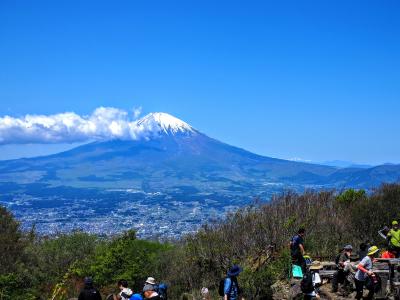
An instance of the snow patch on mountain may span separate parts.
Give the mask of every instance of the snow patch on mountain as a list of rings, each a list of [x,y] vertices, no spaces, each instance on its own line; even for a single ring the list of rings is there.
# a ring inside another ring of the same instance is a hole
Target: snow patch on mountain
[[[158,112],[156,113],[151,113],[141,119],[137,121],[137,128],[139,131],[155,133],[177,134],[178,133],[195,133],[195,129],[185,122],[167,113]]]

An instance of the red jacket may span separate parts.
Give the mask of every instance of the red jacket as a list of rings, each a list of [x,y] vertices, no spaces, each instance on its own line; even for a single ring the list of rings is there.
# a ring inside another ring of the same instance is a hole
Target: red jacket
[[[395,256],[392,252],[386,251],[384,253],[383,251],[381,258],[392,259],[390,258],[395,258]]]

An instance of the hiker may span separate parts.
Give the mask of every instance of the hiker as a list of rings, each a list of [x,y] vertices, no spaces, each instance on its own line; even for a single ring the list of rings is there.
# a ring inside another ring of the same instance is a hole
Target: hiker
[[[128,283],[126,280],[122,279],[118,281],[117,285],[120,290],[120,293],[116,295],[113,295],[113,300],[129,300],[130,298],[133,294],[132,290],[128,288]]]
[[[309,268],[310,272],[306,273],[304,277],[301,282],[301,289],[304,294],[304,300],[320,299],[320,295],[319,288],[321,286],[322,282],[321,278],[319,274],[319,270],[323,268],[322,264],[318,261],[313,261],[310,266]]]
[[[398,223],[395,219],[393,222],[392,220],[392,227],[391,229],[387,235],[387,237],[389,241],[389,246],[393,248],[396,251],[397,255],[400,251],[400,231]]]
[[[304,244],[305,229],[301,227],[298,231],[298,234],[293,237],[292,238],[290,242],[290,247],[292,260],[292,264],[299,265],[302,269],[303,274],[305,274],[307,270],[306,262],[303,256],[305,255]]]
[[[349,263],[350,265],[350,257],[354,248],[350,245],[346,245],[342,250],[338,256],[336,260],[337,269],[335,273],[333,274],[332,285],[332,292],[335,293],[338,291],[338,283],[342,284],[346,283],[346,278],[349,272],[350,272],[349,267],[350,269]]]
[[[168,288],[166,284],[162,283],[157,284],[156,280],[152,277],[148,277],[145,282],[145,284],[149,284],[153,286],[155,293],[156,291],[159,295],[160,299],[165,300],[167,300],[168,299],[167,294],[167,288]]]
[[[382,253],[381,258],[388,259],[392,259],[396,258],[397,254],[397,251],[391,247],[389,246],[387,250]]]
[[[155,290],[155,289],[154,285],[146,283],[143,289],[144,298],[146,299],[159,300],[161,299],[159,295]]]
[[[368,249],[368,251],[367,256],[364,257],[358,265],[358,269],[355,276],[355,282],[356,290],[357,294],[355,299],[363,299],[363,290],[364,286],[366,283],[367,277],[374,278],[372,277],[376,275],[370,270],[372,270],[374,258],[378,252],[379,250],[377,246],[373,246]],[[374,294],[374,290],[370,288],[368,295],[366,299],[370,299],[369,300],[373,299]]]
[[[204,287],[201,290],[201,298],[202,296],[201,300],[211,300],[211,298],[208,288]]]
[[[233,265],[227,273],[227,276],[224,281],[223,290],[223,300],[238,300],[239,288],[237,278],[242,271],[241,267],[237,265]]]
[[[80,293],[78,297],[78,300],[100,300],[102,299],[100,293],[97,289],[95,289],[93,285],[93,281],[91,277],[86,277],[84,280],[84,287],[82,291]]]

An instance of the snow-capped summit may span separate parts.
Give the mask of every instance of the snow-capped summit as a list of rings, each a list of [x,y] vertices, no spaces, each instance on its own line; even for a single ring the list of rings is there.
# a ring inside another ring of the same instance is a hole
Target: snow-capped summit
[[[157,112],[149,114],[137,121],[137,127],[141,130],[155,133],[159,133],[174,134],[180,133],[189,134],[197,132],[194,128],[185,122],[169,114],[160,112]]]

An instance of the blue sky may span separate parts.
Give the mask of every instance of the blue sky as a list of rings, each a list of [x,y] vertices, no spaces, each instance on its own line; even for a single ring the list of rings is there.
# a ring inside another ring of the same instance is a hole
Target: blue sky
[[[71,111],[81,115],[91,114],[97,107],[108,106],[128,110],[142,106],[143,112],[164,111],[182,119],[210,136],[263,155],[321,161],[337,159],[363,163],[400,162],[399,116],[400,108],[400,1],[137,1],[13,1],[1,0],[0,5],[0,116],[22,117],[27,114],[54,114]],[[59,151],[71,145],[6,145],[0,146],[0,159]]]

